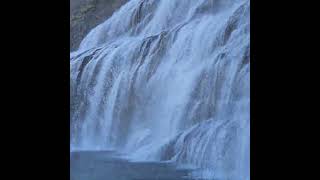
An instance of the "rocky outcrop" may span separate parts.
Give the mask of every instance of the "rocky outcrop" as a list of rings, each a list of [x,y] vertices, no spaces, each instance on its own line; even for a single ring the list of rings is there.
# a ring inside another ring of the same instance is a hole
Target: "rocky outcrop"
[[[104,21],[113,14],[113,12],[120,8],[124,3],[129,0],[70,0],[70,51],[74,51],[78,48],[81,41],[89,32],[93,28]]]

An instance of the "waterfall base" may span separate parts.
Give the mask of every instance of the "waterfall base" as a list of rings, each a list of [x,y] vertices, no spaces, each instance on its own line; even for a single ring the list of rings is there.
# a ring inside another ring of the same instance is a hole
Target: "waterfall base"
[[[152,162],[131,162],[127,160],[121,158],[117,153],[110,151],[82,151],[78,152],[71,152],[71,159],[70,180],[107,180],[134,180],[132,179],[141,180],[149,180],[153,179],[164,180],[191,180],[194,179],[190,177],[191,170],[184,168],[177,168],[177,166],[172,163]]]

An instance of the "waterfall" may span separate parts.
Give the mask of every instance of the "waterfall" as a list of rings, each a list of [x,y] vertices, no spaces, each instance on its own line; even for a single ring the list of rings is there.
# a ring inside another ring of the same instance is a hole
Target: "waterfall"
[[[95,28],[85,37],[77,51],[70,53],[70,95],[71,99],[70,110],[71,150],[115,150],[127,155],[130,159],[141,160],[172,161],[181,164],[190,164],[203,169],[202,176],[210,176],[223,179],[250,179],[250,77],[250,0],[130,0],[124,5],[107,20]]]

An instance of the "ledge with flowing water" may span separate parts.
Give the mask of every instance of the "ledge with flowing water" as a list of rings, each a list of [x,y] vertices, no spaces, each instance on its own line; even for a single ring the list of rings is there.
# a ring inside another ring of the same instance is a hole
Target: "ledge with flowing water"
[[[79,50],[70,54],[71,92],[71,150],[105,150],[112,149],[125,154],[129,159],[140,160],[170,161],[182,164],[191,164],[205,170],[203,176],[212,176],[223,179],[249,179],[250,129],[250,20],[250,0],[131,0],[122,7],[110,18],[92,30],[81,43]]]

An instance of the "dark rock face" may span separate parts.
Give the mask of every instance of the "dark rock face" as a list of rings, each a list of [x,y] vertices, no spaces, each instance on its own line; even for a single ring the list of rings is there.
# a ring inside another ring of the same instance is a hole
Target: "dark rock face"
[[[90,30],[104,21],[113,14],[113,12],[120,8],[120,7],[129,0],[70,0],[70,51],[76,50],[79,46],[83,38],[88,34]]]

